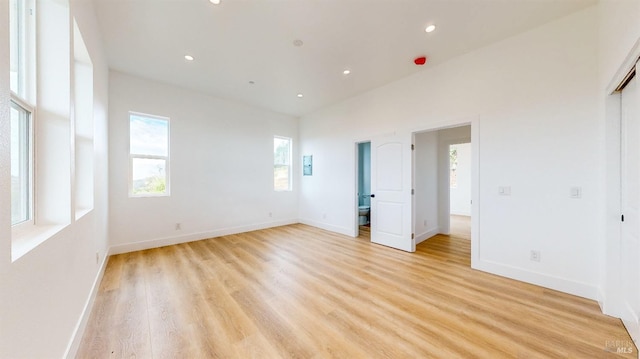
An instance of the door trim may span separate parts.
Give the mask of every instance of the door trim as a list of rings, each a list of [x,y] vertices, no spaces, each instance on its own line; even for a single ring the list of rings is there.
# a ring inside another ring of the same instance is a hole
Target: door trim
[[[640,58],[640,37],[631,49],[619,68],[614,75],[606,89],[606,94],[611,95],[615,93],[615,91],[624,79],[629,72],[636,64]]]

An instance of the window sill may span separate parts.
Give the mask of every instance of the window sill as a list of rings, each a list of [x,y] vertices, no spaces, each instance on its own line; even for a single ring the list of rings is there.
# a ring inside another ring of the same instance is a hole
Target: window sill
[[[11,257],[12,262],[14,262],[41,244],[61,231],[66,225],[55,224],[57,225],[37,226],[35,225],[12,230]]]
[[[145,193],[147,194],[129,194],[129,198],[157,198],[170,197],[170,194],[168,193],[154,194]]]
[[[93,208],[86,208],[80,209],[76,209],[75,217],[76,221],[80,220],[83,217],[93,211]]]

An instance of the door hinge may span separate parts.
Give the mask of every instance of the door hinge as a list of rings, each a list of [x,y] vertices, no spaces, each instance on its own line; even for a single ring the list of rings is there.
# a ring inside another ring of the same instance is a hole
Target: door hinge
[[[622,214],[621,217],[621,221],[624,222],[624,214]]]
[[[415,150],[415,145],[413,144],[411,144],[411,150]]]
[[[411,189],[411,194],[414,195],[415,193],[415,189]]]
[[[411,239],[415,239],[415,233],[412,233],[411,235]]]

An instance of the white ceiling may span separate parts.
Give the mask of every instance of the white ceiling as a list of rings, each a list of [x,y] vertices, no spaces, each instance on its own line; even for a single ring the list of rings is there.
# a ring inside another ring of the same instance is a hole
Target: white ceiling
[[[527,30],[593,4],[597,0],[222,0],[221,5],[213,5],[207,0],[96,0],[98,18],[106,46],[110,68],[130,74],[208,93],[220,97],[235,100],[288,114],[299,116],[422,70],[456,56]],[[424,54],[430,58],[424,67],[413,65],[413,58]],[[432,22],[438,27],[428,35],[423,29]],[[185,54],[192,54],[196,60],[190,63],[184,59]],[[297,38],[305,44],[297,48],[293,43]],[[341,72],[348,68],[353,72],[346,76]],[[298,98],[297,93],[304,93],[304,98]]]

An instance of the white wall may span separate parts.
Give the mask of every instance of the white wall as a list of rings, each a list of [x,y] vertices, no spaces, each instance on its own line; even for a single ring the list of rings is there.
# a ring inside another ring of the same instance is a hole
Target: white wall
[[[416,134],[414,140],[415,149],[414,156],[414,186],[415,190],[414,201],[414,230],[416,243],[419,243],[439,233],[440,232],[438,206],[439,203],[438,184],[439,177],[438,172],[438,159],[439,155],[438,148],[438,131],[430,131]]]
[[[470,117],[477,120],[480,191],[479,195],[480,251],[475,266],[481,269],[591,298],[597,297],[599,249],[602,198],[598,194],[603,163],[599,150],[603,139],[598,116],[596,26],[596,8],[583,11],[460,57],[302,118],[300,124],[301,152],[314,154],[314,177],[301,183],[300,217],[303,222],[353,235],[355,182],[355,141],[393,132],[407,133],[422,129],[437,128],[442,123],[469,122]],[[584,198],[577,200],[568,198],[571,186],[582,186]],[[498,196],[498,186],[512,186],[512,196]],[[532,249],[541,251],[542,262],[528,260]]]
[[[110,235],[114,253],[152,247],[284,224],[297,222],[298,202],[298,175],[301,171],[297,148],[297,120],[291,117],[204,95],[200,93],[150,81],[111,71],[110,85]],[[171,195],[167,197],[128,198],[129,147],[129,111],[170,117],[170,167]],[[294,146],[294,190],[290,192],[274,192],[273,187],[273,135],[292,137]],[[181,223],[182,230],[176,230],[175,223]]]
[[[76,222],[74,215],[61,231],[15,261],[11,262],[11,248],[9,158],[9,100],[8,9],[7,2],[1,2],[0,11],[0,122],[0,293],[0,358],[61,358],[74,344],[74,334],[81,320],[94,283],[99,276],[108,245],[107,240],[107,129],[108,72],[92,2],[78,1],[70,4],[71,15],[75,16],[94,64],[95,186],[95,208]],[[68,179],[59,190],[68,197],[71,184]],[[61,170],[70,172],[69,164],[71,160],[67,157]],[[70,214],[73,210],[69,197],[63,200]],[[96,252],[100,258],[100,263],[96,263]],[[69,121],[67,108],[65,121]]]
[[[627,291],[640,291],[640,283],[628,283],[627,270],[640,260],[640,253],[637,253],[635,263],[625,263],[621,258],[622,245],[620,235],[621,224],[620,191],[620,103],[618,95],[611,95],[611,87],[620,82],[623,76],[640,54],[638,47],[640,42],[640,24],[637,20],[640,16],[640,1],[628,0],[602,0],[598,3],[599,25],[599,80],[598,95],[600,114],[603,119],[601,132],[607,134],[602,144],[602,153],[606,163],[606,171],[603,175],[602,191],[607,206],[602,206],[602,216],[604,220],[605,239],[600,246],[601,259],[600,294],[600,301],[605,313],[616,316],[626,318],[625,324],[629,324],[629,318],[636,322],[627,328],[636,342],[640,339],[640,326],[638,322],[639,313],[632,310],[633,306],[626,303],[623,293]],[[636,288],[627,288],[631,285]],[[624,242],[625,247],[629,244]]]
[[[457,161],[456,176],[457,184],[455,188],[450,188],[450,213],[456,215],[471,216],[471,143],[453,145],[457,151]]]

